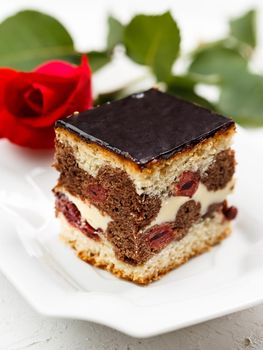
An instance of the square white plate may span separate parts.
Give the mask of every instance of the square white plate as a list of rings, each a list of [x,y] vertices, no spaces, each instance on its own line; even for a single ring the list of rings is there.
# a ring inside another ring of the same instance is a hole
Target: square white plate
[[[57,175],[50,167],[53,158],[49,153],[28,151],[11,145],[5,141],[0,141],[0,269],[35,309],[44,315],[92,321],[106,325],[135,337],[148,337],[190,325],[252,306],[263,301],[263,204],[263,134],[262,130],[250,132],[239,129],[235,144],[239,163],[238,168],[236,194],[229,200],[239,208],[239,216],[235,223],[233,234],[219,246],[168,274],[159,281],[146,287],[142,287],[118,279],[106,272],[92,267],[76,258],[73,252],[58,240],[58,228],[53,211],[53,199],[50,190],[55,183]]]

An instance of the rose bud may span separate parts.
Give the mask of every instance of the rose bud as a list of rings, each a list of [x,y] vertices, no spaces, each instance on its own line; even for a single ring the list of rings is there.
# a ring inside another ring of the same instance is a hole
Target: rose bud
[[[22,146],[33,148],[50,148],[54,146],[54,123],[57,119],[65,117],[71,114],[75,111],[84,111],[92,106],[91,83],[91,72],[87,57],[83,54],[81,65],[77,66],[63,61],[50,61],[38,67],[33,72],[19,72],[12,69],[4,68],[0,69],[0,137],[9,139],[13,143]]]

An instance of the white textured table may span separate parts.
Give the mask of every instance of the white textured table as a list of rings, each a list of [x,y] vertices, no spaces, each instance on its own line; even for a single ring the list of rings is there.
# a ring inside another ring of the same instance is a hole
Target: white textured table
[[[0,274],[0,350],[65,350],[152,350],[222,350],[263,349],[263,305],[184,329],[156,337],[145,339],[135,339],[103,326],[97,325],[87,322],[56,319],[50,319],[39,315],[33,310],[28,305],[10,284],[2,274]]]
[[[0,350],[20,350],[25,349],[36,350],[40,349],[47,350],[66,349],[70,350],[103,349],[116,350],[120,349],[129,350],[163,349],[198,350],[263,349],[263,305],[198,325],[164,335],[144,340],[135,339],[105,327],[86,322],[52,319],[40,316],[26,303],[0,272]],[[41,9],[58,17],[68,26],[76,41],[77,47],[83,50],[94,48],[100,49],[103,45],[105,34],[106,13],[113,13],[126,22],[134,12],[161,12],[170,8],[177,19],[182,30],[183,38],[183,49],[188,49],[199,40],[213,38],[222,34],[226,29],[226,18],[233,16],[252,7],[256,7],[263,13],[263,0],[233,0],[229,1],[215,0],[202,0],[198,1],[188,0],[164,0],[160,1],[122,0],[98,0],[94,1],[82,0],[67,1],[63,0],[50,1],[36,0],[14,0],[1,3],[0,19],[22,8],[34,8]],[[261,44],[254,62],[255,67],[262,70],[262,54],[263,22],[261,17],[260,27]]]

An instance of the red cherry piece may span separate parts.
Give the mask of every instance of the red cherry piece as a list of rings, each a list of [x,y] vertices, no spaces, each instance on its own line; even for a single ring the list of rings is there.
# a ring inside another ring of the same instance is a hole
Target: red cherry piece
[[[102,202],[106,199],[107,195],[107,192],[101,185],[97,184],[89,184],[86,188],[86,192],[88,197],[91,201],[98,202]]]
[[[90,238],[92,238],[96,240],[100,240],[99,239],[98,233],[103,231],[100,229],[95,230],[87,221],[84,221],[84,222],[81,226],[80,230],[87,236]]]
[[[76,227],[76,226],[80,225],[81,218],[80,213],[76,206],[71,202],[70,202],[64,194],[60,193],[57,194],[56,206],[63,214],[70,223]]]
[[[97,240],[101,239],[100,238],[98,234],[102,230],[100,229],[95,230],[86,220],[82,220],[81,215],[81,214],[75,204],[68,200],[68,199],[65,195],[61,193],[57,193],[56,206],[58,210],[62,212],[65,217],[70,224],[78,229],[84,234],[90,238]]]
[[[196,172],[186,171],[180,175],[179,180],[175,183],[173,184],[172,189],[172,195],[175,196],[183,196],[192,197],[196,191],[198,187],[200,179],[200,175]]]
[[[147,237],[147,239],[152,250],[160,250],[169,244],[174,238],[173,230],[170,224],[164,224],[160,225],[157,225],[152,228],[146,233]]]
[[[238,209],[237,208],[233,206],[229,207],[229,208],[225,206],[223,209],[223,213],[225,217],[227,220],[231,220],[235,219],[238,213]]]

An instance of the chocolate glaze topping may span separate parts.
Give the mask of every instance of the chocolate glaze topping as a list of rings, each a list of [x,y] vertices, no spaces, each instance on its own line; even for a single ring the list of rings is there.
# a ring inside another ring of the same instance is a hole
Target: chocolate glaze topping
[[[133,161],[139,165],[144,166],[154,159],[167,158],[187,147],[194,145],[207,138],[214,135],[218,130],[225,130],[235,123],[232,120],[201,107],[165,93],[163,93],[155,89],[151,89],[145,92],[135,94],[123,99],[97,107],[62,120],[57,120],[56,127],[62,127],[74,133],[86,141],[96,143],[120,155]]]

